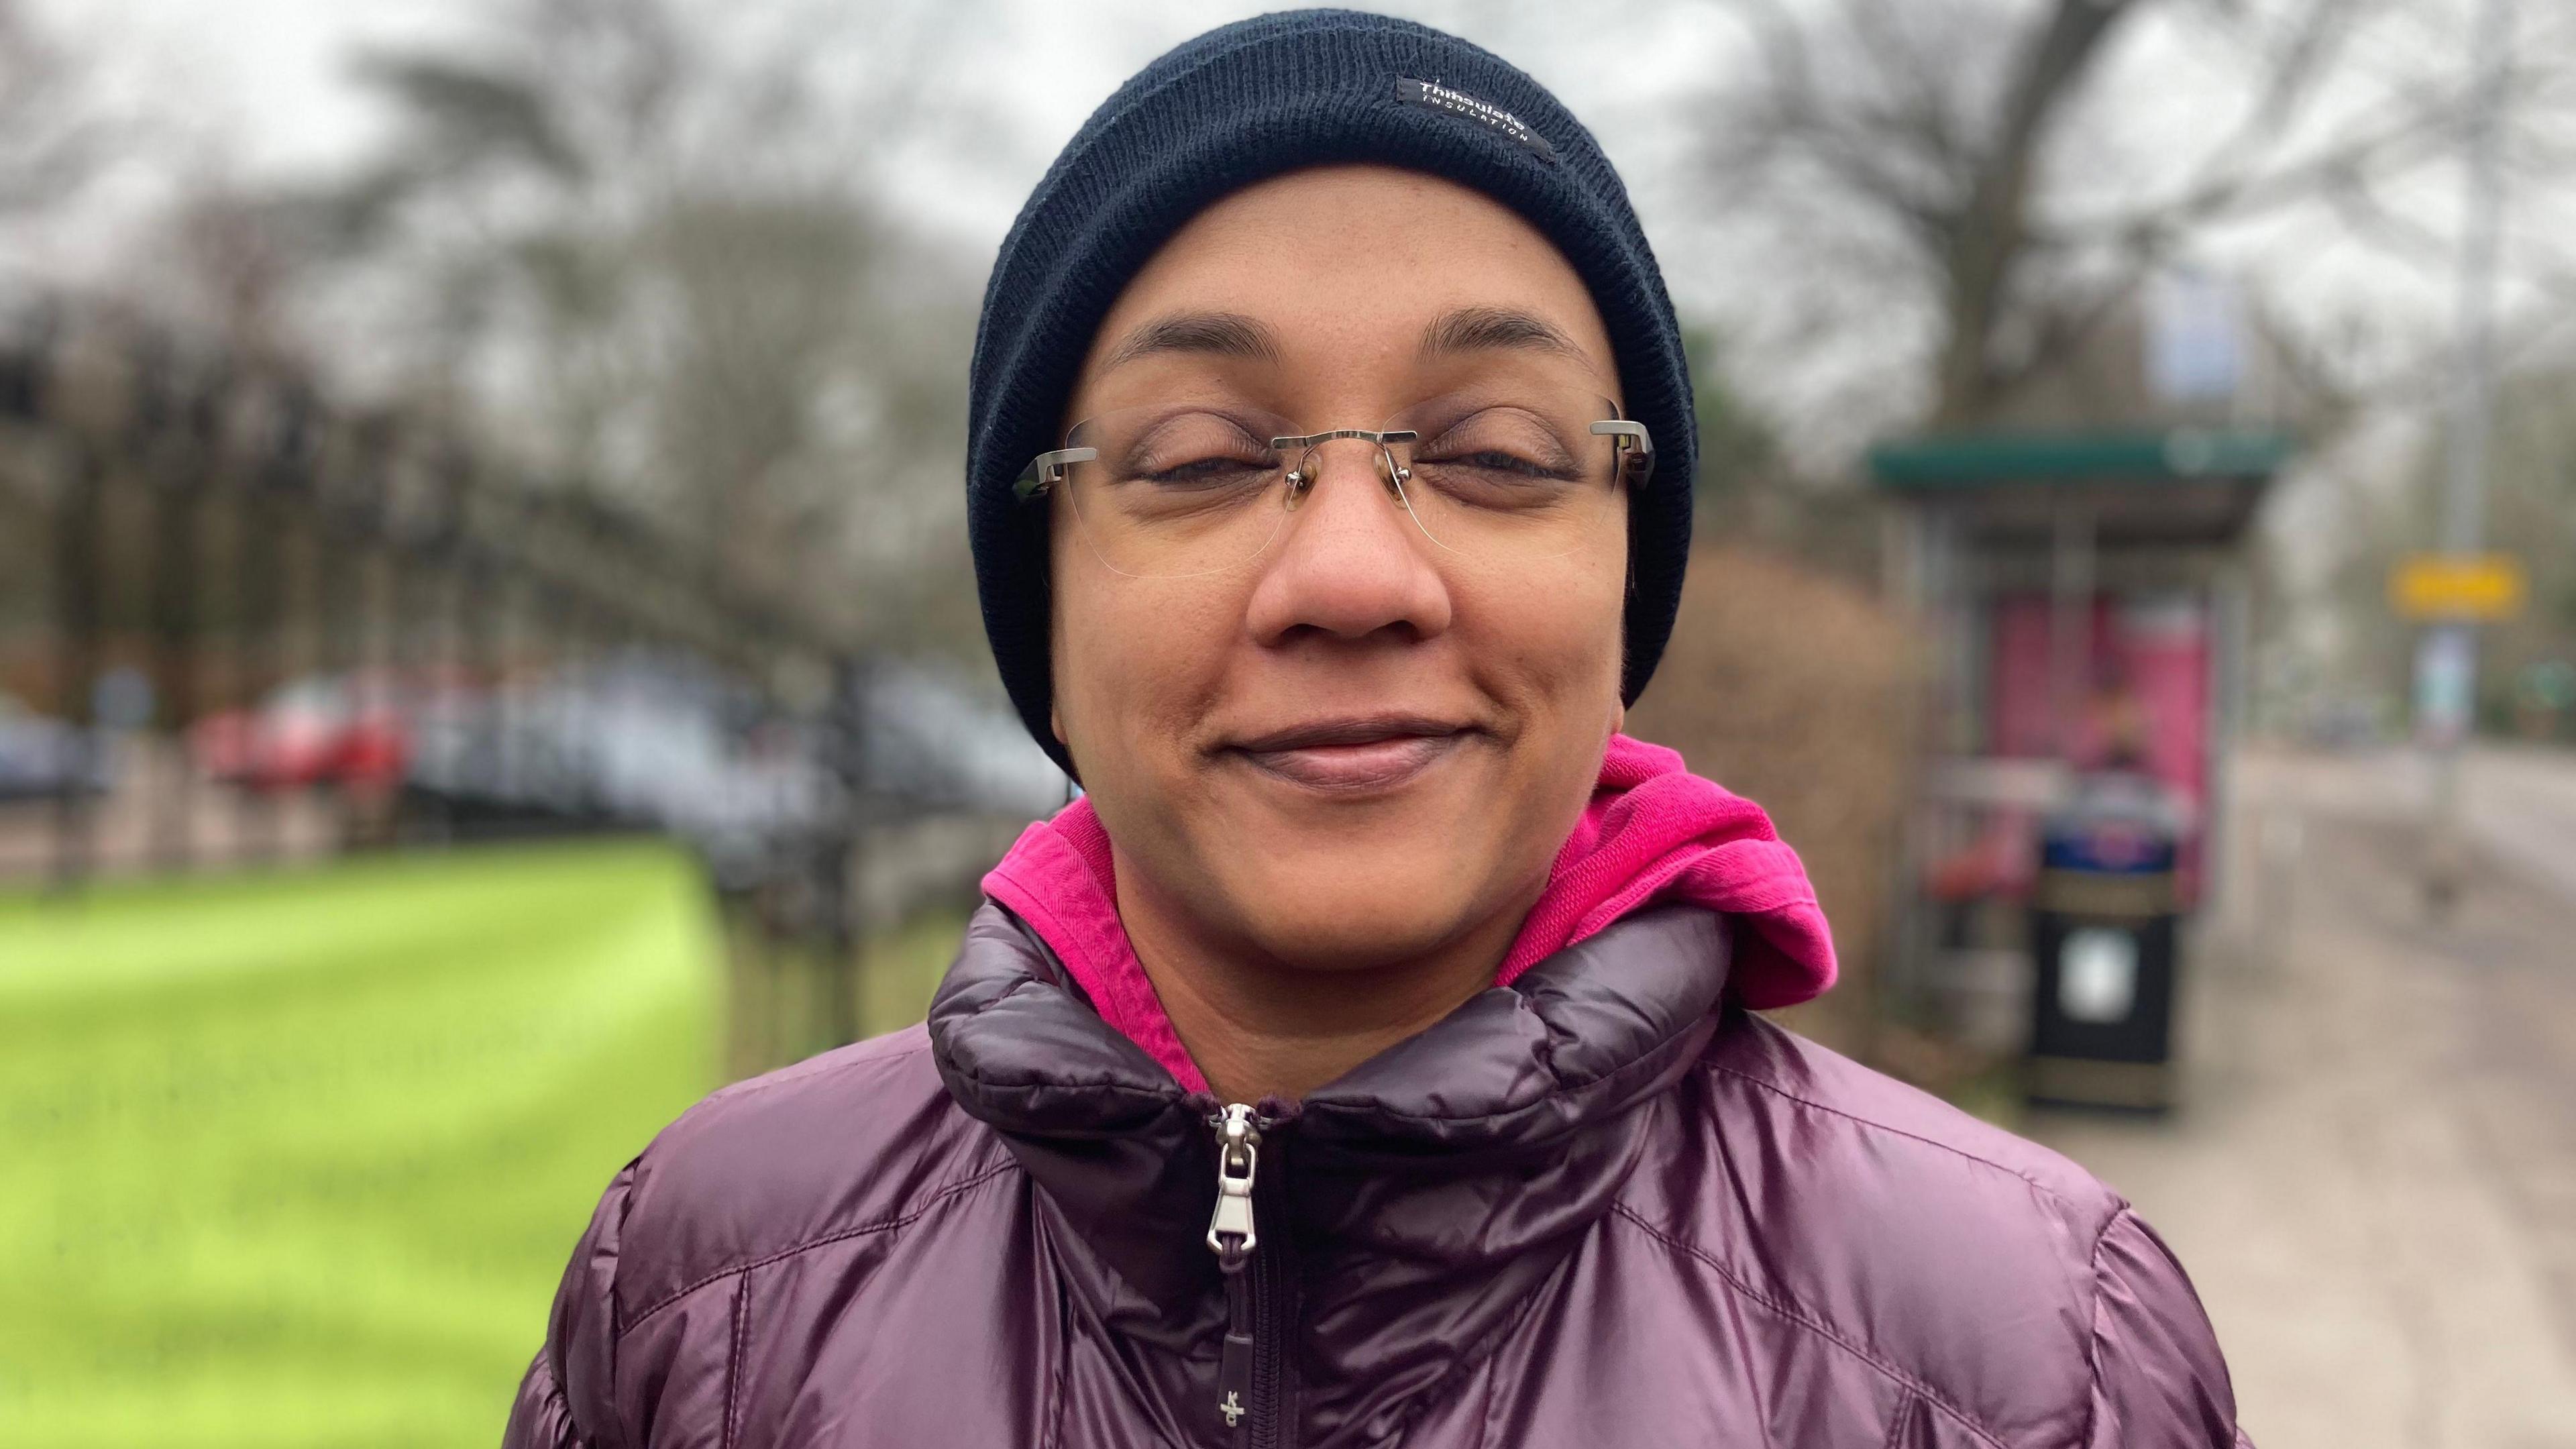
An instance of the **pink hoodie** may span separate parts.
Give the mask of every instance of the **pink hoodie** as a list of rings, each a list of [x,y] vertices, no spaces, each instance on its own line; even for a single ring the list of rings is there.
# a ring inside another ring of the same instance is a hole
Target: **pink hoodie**
[[[1496,985],[1508,985],[1531,966],[1649,904],[1679,900],[1738,917],[1752,929],[1739,937],[1732,990],[1750,1008],[1772,1008],[1809,1000],[1830,987],[1838,970],[1829,929],[1801,863],[1757,805],[1687,771],[1677,751],[1614,734],[1592,799],[1551,868],[1549,881],[1497,971]],[[1123,929],[1116,907],[1111,845],[1087,798],[1028,828],[983,882],[985,892],[1029,924],[1061,960],[1107,1021],[1195,1092],[1209,1088],[1184,1048]]]

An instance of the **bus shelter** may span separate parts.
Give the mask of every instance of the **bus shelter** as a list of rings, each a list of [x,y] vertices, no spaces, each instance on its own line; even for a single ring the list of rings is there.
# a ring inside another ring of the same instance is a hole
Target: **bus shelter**
[[[1977,1047],[2031,1056],[2033,1095],[2153,1107],[2170,1103],[2169,1016],[2186,925],[2208,898],[2226,789],[2225,764],[2245,698],[2248,529],[2269,483],[2295,449],[2286,433],[2180,428],[2116,433],[1952,435],[1887,444],[1870,456],[1875,482],[1893,501],[1889,586],[1929,627],[1934,665],[1927,723],[1929,763],[1908,832],[1894,985],[1937,1029]],[[2108,830],[2067,825],[2080,817],[2115,822]]]

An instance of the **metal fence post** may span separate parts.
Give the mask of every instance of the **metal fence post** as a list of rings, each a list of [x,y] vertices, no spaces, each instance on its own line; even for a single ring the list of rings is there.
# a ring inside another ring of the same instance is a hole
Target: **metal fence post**
[[[167,374],[149,392],[154,433],[162,440],[151,492],[154,515],[151,591],[158,713],[171,734],[170,773],[154,814],[152,858],[164,868],[184,868],[193,861],[195,840],[194,762],[186,745],[200,709],[198,665],[202,641],[200,506],[210,471],[209,460],[220,443],[221,379],[210,375],[191,387]]]
[[[103,463],[97,442],[83,433],[74,444],[72,460],[57,501],[56,536],[57,705],[72,730],[73,756],[56,779],[53,880],[60,889],[74,889],[85,879],[93,863],[92,812],[87,789],[99,758],[92,701],[98,664],[100,501]]]

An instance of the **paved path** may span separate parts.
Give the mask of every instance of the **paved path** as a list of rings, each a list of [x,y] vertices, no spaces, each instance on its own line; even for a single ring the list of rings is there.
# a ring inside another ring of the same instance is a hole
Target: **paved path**
[[[2263,1449],[2542,1449],[2576,1445],[2576,757],[2487,752],[2464,776],[2480,871],[2448,924],[2428,923],[2414,879],[2425,773],[2403,756],[2249,756],[2239,772],[2234,888],[2188,985],[2188,1107],[2164,1124],[2050,1113],[2024,1128],[2099,1172],[2139,1203],[2191,1270],[2232,1360],[2246,1427]]]

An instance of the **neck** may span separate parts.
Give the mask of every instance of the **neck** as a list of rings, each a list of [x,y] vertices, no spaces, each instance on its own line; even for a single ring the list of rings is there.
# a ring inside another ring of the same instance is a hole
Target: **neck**
[[[1536,892],[1427,953],[1398,961],[1345,967],[1300,965],[1230,942],[1203,928],[1169,896],[1153,889],[1123,855],[1117,858],[1117,897],[1121,921],[1173,1027],[1218,1096],[1229,1103],[1300,1098],[1386,1049],[1425,1030],[1492,983]]]

